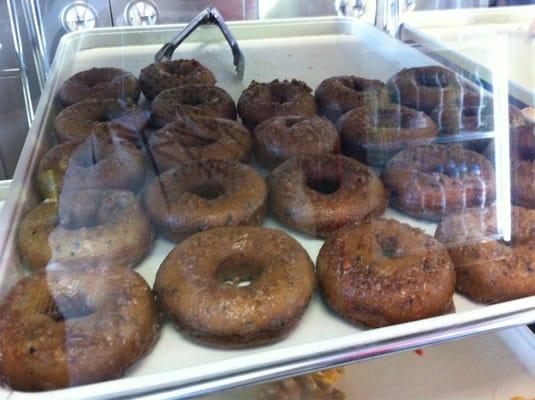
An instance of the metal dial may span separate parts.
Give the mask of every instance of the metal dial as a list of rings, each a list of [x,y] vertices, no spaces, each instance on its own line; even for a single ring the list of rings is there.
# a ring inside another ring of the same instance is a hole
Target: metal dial
[[[148,0],[134,0],[129,3],[126,7],[124,13],[124,17],[129,25],[138,26],[152,25],[156,24],[158,20],[159,14],[157,7],[154,3]]]
[[[86,3],[79,1],[75,1],[64,8],[61,14],[61,19],[63,27],[68,31],[75,31],[94,28],[96,26],[97,18],[97,12],[93,7]]]

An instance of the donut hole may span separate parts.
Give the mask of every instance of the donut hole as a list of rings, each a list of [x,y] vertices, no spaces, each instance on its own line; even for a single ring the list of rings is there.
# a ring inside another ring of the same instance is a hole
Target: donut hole
[[[442,72],[428,72],[424,73],[416,74],[416,83],[421,86],[433,88],[442,88],[447,86],[451,83],[450,81],[450,77],[446,74]]]
[[[288,91],[284,90],[277,90],[277,88],[273,88],[270,93],[271,95],[271,101],[281,104],[286,102],[290,100],[292,96],[291,95]]]
[[[216,277],[217,281],[225,285],[230,285],[239,288],[250,286],[262,273],[263,268],[256,262],[241,255],[233,255],[221,261],[216,270]]]
[[[342,80],[343,85],[353,90],[358,92],[362,92],[367,91],[373,88],[373,87],[370,83],[363,80],[348,79],[346,80]]]
[[[289,128],[290,128],[295,125],[304,120],[304,118],[300,117],[295,117],[291,118],[286,118],[284,121],[286,127]]]
[[[307,187],[319,193],[326,195],[332,194],[338,191],[341,185],[341,177],[339,171],[327,170],[321,171],[313,169],[305,172],[305,183]]]
[[[188,63],[171,62],[169,63],[163,63],[159,66],[163,69],[162,70],[170,74],[180,76],[184,76],[188,75],[195,70],[195,65]]]
[[[47,316],[56,322],[60,322],[72,319],[87,317],[95,313],[95,309],[90,306],[85,298],[79,294],[71,296],[61,295],[55,298],[50,295],[46,301],[42,302],[43,306],[41,313]]]
[[[221,196],[225,194],[225,189],[220,183],[214,182],[205,182],[193,187],[188,190],[188,192],[196,195],[206,200],[214,200]]]
[[[176,136],[178,143],[183,147],[201,147],[208,146],[218,141],[212,138],[205,137],[204,138],[200,132],[184,132]]]
[[[376,240],[380,247],[383,255],[387,258],[395,258],[399,256],[399,249],[400,251],[398,240],[394,237],[391,236],[377,235]]]

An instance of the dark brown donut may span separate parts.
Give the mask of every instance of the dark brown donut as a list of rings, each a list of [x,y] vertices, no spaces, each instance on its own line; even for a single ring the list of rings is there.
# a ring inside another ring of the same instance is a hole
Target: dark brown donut
[[[483,156],[473,151],[464,149],[459,145],[421,145],[404,149],[390,160],[384,169],[382,177],[385,184],[391,193],[391,204],[400,210],[414,217],[435,220],[439,220],[449,214],[461,211],[470,207],[483,207],[490,204],[494,201],[496,192],[495,173],[491,163]]]
[[[315,96],[320,114],[325,116],[334,123],[344,114],[348,111],[358,107],[367,106],[378,106],[388,103],[388,90],[384,83],[378,80],[372,80],[349,75],[347,76],[338,76],[329,78],[322,81],[315,91]]]
[[[59,113],[55,120],[56,136],[59,142],[74,141],[78,141],[83,140],[94,134],[99,135],[106,135],[117,136],[135,142],[139,142],[139,133],[148,121],[148,113],[136,106],[129,105],[122,100],[110,99],[90,99],[88,100],[83,100],[66,108]]]
[[[428,66],[424,67],[417,67],[404,69],[393,76],[387,83],[392,101],[430,114],[436,106],[445,107],[450,105],[467,106],[480,106],[482,101],[482,89],[476,86],[458,75],[454,72],[446,68],[439,66]]]
[[[439,242],[421,230],[391,219],[375,219],[371,218],[357,225],[351,225],[338,230],[325,241],[319,253],[317,261],[317,275],[320,288],[324,299],[342,318],[353,323],[362,323],[371,327],[378,327],[426,318],[453,311],[453,297],[455,285],[455,273],[453,264],[447,251]]]
[[[337,127],[340,135],[342,152],[367,164],[377,166],[382,166],[395,154],[408,145],[431,143],[437,135],[437,128],[432,119],[423,112],[395,104],[386,104],[380,107],[372,106],[355,108],[338,119]]]
[[[284,116],[271,118],[262,122],[255,128],[253,137],[254,141],[254,152],[257,160],[266,168],[272,169],[288,159],[297,156],[313,155],[339,152],[339,138],[335,127],[325,118],[317,116]]]
[[[50,390],[114,379],[122,376],[124,371],[152,349],[159,336],[159,316],[151,289],[140,275],[127,268],[116,268],[87,273],[58,271],[23,278],[11,289],[0,308],[0,376],[12,389],[27,391]]]
[[[106,98],[127,100],[128,98],[134,103],[138,102],[140,95],[140,89],[136,78],[130,73],[124,70],[116,68],[92,68],[73,75],[64,82],[59,91],[59,97],[62,104],[66,106],[88,99],[102,99]]]
[[[23,219],[18,231],[18,245],[22,261],[35,270],[42,270],[52,263],[70,269],[86,269],[112,265],[132,266],[139,262],[152,245],[153,235],[150,223],[144,213],[138,200],[132,192],[115,190],[103,191],[95,189],[63,193],[58,203],[54,201],[41,203]]]
[[[270,192],[270,206],[277,219],[289,227],[314,236],[325,237],[341,227],[350,223],[359,221],[369,216],[380,216],[387,206],[388,194],[379,178],[366,166],[357,161],[347,157],[335,155],[318,155],[295,158],[288,160],[275,169],[267,179]]]
[[[180,165],[186,162],[204,159],[219,159],[239,161],[245,163],[249,161],[252,144],[252,139],[248,130],[238,122],[221,118],[185,116],[165,126],[150,136],[148,144],[154,161],[160,172]]]
[[[535,240],[535,210],[530,210],[518,207],[512,207],[511,222],[511,241],[507,242],[501,240],[502,236],[499,230],[495,207],[481,210],[477,209],[468,210],[460,214],[448,216],[438,226],[435,237],[447,246],[452,259],[455,265],[457,276],[457,290],[480,302],[491,303],[504,301],[535,294],[535,248],[533,244]]]
[[[310,88],[303,82],[296,79],[280,81],[278,79],[267,83],[261,83],[253,80],[247,88],[242,93],[237,103],[238,112],[243,122],[248,128],[253,129],[259,123],[267,119],[277,116],[299,115],[304,116],[313,116],[316,112],[316,104]]]
[[[58,198],[62,190],[69,191],[88,189],[122,189],[137,192],[143,184],[145,175],[144,171],[145,167],[143,154],[133,143],[114,137],[93,135],[81,142],[67,142],[57,145],[47,152],[39,164],[36,177],[38,189],[44,198]]]
[[[146,98],[150,101],[162,91],[168,89],[185,85],[207,85],[212,86],[216,84],[216,79],[211,71],[195,59],[181,59],[170,61],[163,61],[159,63],[154,63],[142,69],[139,78],[139,84]]]
[[[249,347],[281,340],[295,327],[306,309],[315,288],[315,281],[313,265],[307,253],[297,241],[282,231],[256,227],[233,227],[214,229],[196,234],[176,246],[160,266],[154,286],[159,307],[174,323],[180,331],[194,339],[206,344],[227,347]],[[244,282],[250,282],[248,286],[240,287]]]
[[[224,90],[218,87],[213,86],[191,85],[184,85],[184,86],[168,89],[161,92],[154,99],[151,106],[152,113],[151,118],[152,123],[157,127],[161,127],[176,120],[186,115],[201,116],[205,116],[235,120],[236,118],[236,108],[234,102],[229,94]]]
[[[260,225],[265,215],[267,196],[267,187],[262,177],[250,167],[233,161],[221,160],[197,160],[167,171],[157,177],[147,186],[142,198],[143,204],[150,219],[170,240],[180,241],[197,232],[217,227],[241,225]]]
[[[511,157],[511,182],[512,200],[517,205],[528,208],[535,208],[535,122],[510,129]]]

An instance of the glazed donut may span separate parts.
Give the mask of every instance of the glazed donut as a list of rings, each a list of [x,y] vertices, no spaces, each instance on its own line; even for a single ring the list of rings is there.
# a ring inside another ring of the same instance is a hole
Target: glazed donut
[[[212,72],[207,68],[196,60],[192,59],[181,59],[170,61],[163,61],[159,63],[154,63],[142,69],[139,78],[139,84],[146,98],[150,101],[162,91],[168,89],[185,85],[193,84],[198,85],[207,85],[211,86],[215,85],[216,80]]]
[[[241,93],[237,106],[238,112],[244,124],[250,129],[254,129],[258,123],[270,118],[277,116],[299,115],[304,116],[313,116],[316,112],[316,104],[310,88],[303,82],[296,79],[279,81],[278,79],[267,83],[261,83],[253,80],[247,88]]]
[[[115,265],[132,266],[139,262],[150,248],[153,240],[153,234],[150,223],[144,213],[138,200],[132,192],[115,190],[104,191],[96,190],[84,190],[61,194],[60,201],[45,201],[32,210],[23,220],[19,228],[17,239],[22,261],[34,270],[42,270],[51,264],[78,270]]]
[[[337,125],[340,136],[342,152],[367,164],[377,166],[382,166],[395,154],[408,145],[431,143],[437,137],[437,128],[432,119],[422,112],[395,104],[386,104],[379,107],[374,106],[360,107],[349,111],[339,118]]]
[[[164,235],[173,241],[180,241],[197,232],[224,226],[247,225],[260,225],[265,215],[267,196],[267,187],[262,177],[250,167],[233,161],[221,160],[197,160],[167,171],[154,179],[147,187],[141,198],[148,216]]]
[[[388,103],[388,91],[386,85],[382,82],[378,80],[372,80],[349,75],[347,76],[336,76],[323,80],[316,89],[315,96],[320,114],[326,117],[335,124],[339,117],[352,109],[364,106],[378,106]]]
[[[514,204],[528,208],[535,208],[535,123],[525,125],[510,129],[511,157],[511,193]]]
[[[163,262],[157,274],[154,287],[159,308],[169,317],[181,332],[196,340],[206,344],[224,347],[247,347],[274,342],[285,338],[298,322],[306,309],[315,288],[315,280],[313,264],[304,248],[294,239],[282,231],[256,227],[229,227],[214,229],[196,234],[176,246]],[[245,283],[250,283],[245,287],[240,287]]]
[[[504,301],[535,294],[535,271],[533,267],[535,260],[535,249],[533,245],[535,238],[533,227],[535,223],[535,211],[517,207],[512,207],[511,221],[511,231],[512,235],[510,243],[499,239],[501,235],[498,229],[496,211],[494,207],[486,209],[478,209],[468,210],[460,214],[448,216],[438,226],[435,237],[447,247],[454,263],[457,275],[457,290],[476,301],[488,303],[492,303]]]
[[[50,390],[97,382],[122,377],[124,371],[152,349],[159,336],[159,316],[151,289],[140,275],[128,268],[116,267],[99,273],[55,271],[23,278],[11,289],[0,309],[0,376],[12,389],[25,391]]]
[[[68,141],[80,141],[94,134],[117,136],[135,142],[139,141],[139,133],[148,121],[148,116],[146,112],[136,106],[128,105],[123,100],[109,99],[90,99],[83,100],[66,108],[59,113],[55,120],[56,138],[60,143]]]
[[[245,163],[249,161],[252,144],[252,139],[248,130],[238,122],[221,118],[185,116],[167,125],[151,135],[148,141],[150,152],[159,171],[164,171],[190,161],[205,159],[219,159],[239,161]]]
[[[136,78],[130,73],[121,69],[115,68],[91,68],[91,69],[76,73],[66,80],[62,85],[59,91],[59,97],[62,104],[66,106],[88,99],[102,99],[106,98],[127,100],[128,98],[134,103],[138,102],[140,95],[140,89]]]
[[[384,169],[382,179],[391,194],[390,201],[394,207],[414,217],[433,220],[441,220],[444,216],[472,207],[483,207],[490,204],[494,201],[496,192],[495,173],[491,163],[483,156],[473,151],[464,149],[459,145],[420,145],[406,148],[391,159]]]
[[[253,137],[254,141],[254,152],[257,160],[266,168],[272,169],[288,159],[296,156],[300,156],[339,152],[339,138],[335,127],[325,118],[317,116],[283,116],[271,118],[262,122],[255,128]]]
[[[212,86],[189,85],[188,85],[165,90],[158,94],[154,99],[151,106],[151,121],[156,127],[161,127],[176,120],[185,115],[204,116],[223,118],[232,120],[236,120],[236,108],[234,102],[229,94],[224,90],[218,87]]]
[[[369,216],[380,216],[384,211],[388,201],[388,194],[381,181],[368,167],[355,160],[347,157],[335,155],[319,155],[294,158],[288,160],[275,169],[267,179],[270,192],[270,206],[276,218],[284,224],[298,231],[318,237],[326,237],[339,228],[349,223],[359,221]]]
[[[454,311],[453,298],[455,286],[455,273],[453,264],[447,251],[437,240],[418,229],[391,219],[369,219],[360,224],[347,226],[336,232],[327,239],[320,250],[317,261],[317,277],[323,298],[342,318],[353,323],[362,323],[371,327],[378,327],[406,322],[430,317]]]
[[[428,66],[404,69],[393,76],[387,83],[392,101],[424,112],[429,113],[437,106],[444,107],[451,105],[468,106],[480,106],[482,101],[482,90],[461,77],[454,72],[441,66]]]
[[[58,198],[62,190],[70,191],[86,189],[122,189],[137,192],[141,187],[144,181],[144,158],[142,152],[130,142],[114,137],[92,135],[82,142],[67,142],[57,145],[47,152],[41,160],[37,170],[37,186],[43,198]]]

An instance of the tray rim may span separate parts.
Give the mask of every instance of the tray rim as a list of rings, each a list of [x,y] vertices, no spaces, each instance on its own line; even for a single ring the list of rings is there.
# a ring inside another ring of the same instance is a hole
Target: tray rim
[[[218,390],[224,390],[341,365],[345,365],[402,351],[462,338],[467,336],[489,332],[535,320],[535,296],[483,307],[481,308],[373,330],[359,331],[345,337],[298,345],[291,348],[292,356],[280,362],[277,358],[289,348],[275,349],[265,362],[254,369],[226,371],[229,361],[225,360],[209,363],[214,368],[212,374],[200,374],[206,365],[182,368],[135,377],[124,377],[116,380],[52,391],[36,393],[20,392],[9,390],[9,399],[45,397],[51,399],[70,397],[99,398],[110,396],[133,396],[144,399],[178,398],[205,395]],[[8,222],[0,224],[0,280],[4,281],[7,267],[5,250],[15,236],[16,225],[12,222],[20,220],[24,206],[24,188],[31,180],[37,157],[36,146],[46,133],[43,127],[46,117],[54,105],[53,101],[40,101],[14,175],[13,183],[0,216],[0,220]],[[371,30],[385,43],[399,47],[400,42],[355,19],[338,17],[321,17],[319,18],[291,19],[268,21],[242,21],[228,24],[232,27],[281,26],[287,24],[316,26],[320,23],[331,24],[347,23],[360,29]],[[70,42],[87,38],[87,32],[74,32],[62,37],[41,98],[52,98],[51,92],[57,83],[62,60]],[[104,33],[121,34],[125,32],[139,33],[140,28],[128,27],[124,28],[102,28],[93,30],[90,35]],[[146,27],[141,30],[168,32],[170,28],[179,29],[182,25],[161,25],[154,27]],[[189,371],[189,377],[178,382],[176,373]],[[253,354],[234,358],[234,363],[255,357]]]

